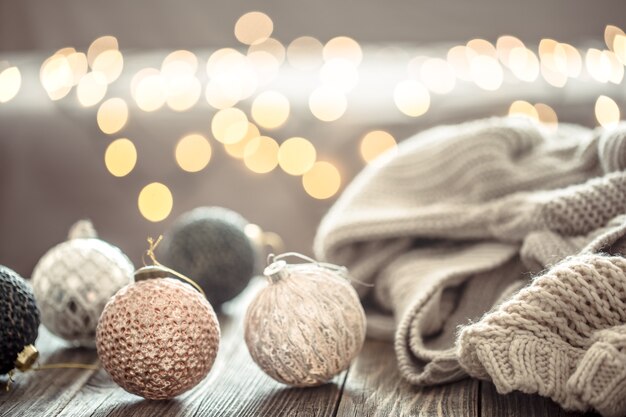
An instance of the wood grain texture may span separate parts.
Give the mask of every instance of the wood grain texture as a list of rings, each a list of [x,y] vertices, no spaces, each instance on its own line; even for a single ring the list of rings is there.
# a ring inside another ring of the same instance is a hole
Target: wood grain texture
[[[403,380],[399,373],[392,344],[380,341],[368,340],[359,356],[348,372],[344,393],[338,408],[337,417],[358,416],[453,416],[468,417],[479,416],[478,403],[478,382],[469,379],[452,384],[425,389],[412,386]]]
[[[0,417],[43,416],[77,417],[84,416],[152,417],[157,416],[224,416],[261,417],[265,416],[328,417],[420,416],[425,417],[461,416],[466,417],[514,416],[523,417],[542,417],[546,416],[579,417],[580,414],[565,412],[552,402],[539,397],[516,393],[503,396],[498,394],[492,384],[468,379],[457,383],[425,389],[414,387],[402,380],[398,371],[393,346],[387,342],[367,340],[362,351],[349,370],[336,377],[331,383],[315,388],[290,388],[269,378],[254,364],[243,341],[243,316],[247,305],[263,283],[257,279],[243,295],[224,306],[224,311],[219,317],[223,335],[217,359],[210,375],[194,389],[175,399],[166,401],[149,401],[128,393],[116,385],[102,369],[98,371],[66,369],[19,373],[10,391],[6,392],[0,378]],[[96,352],[92,349],[76,349],[52,335],[42,327],[36,344],[41,353],[40,364],[63,362],[96,363]]]
[[[555,403],[548,398],[544,398],[534,395],[530,395],[519,392],[515,392],[505,395],[498,394],[494,385],[491,382],[481,381],[480,391],[481,403],[481,416],[485,417],[494,416],[525,417],[577,417],[581,416],[592,417],[599,417],[599,415],[592,413],[583,414],[574,412],[567,412],[561,408]]]

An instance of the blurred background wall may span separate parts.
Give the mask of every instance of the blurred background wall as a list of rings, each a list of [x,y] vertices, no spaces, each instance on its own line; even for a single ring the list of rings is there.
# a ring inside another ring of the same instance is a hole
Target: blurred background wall
[[[626,22],[626,1],[620,0],[479,0],[457,1],[423,0],[383,0],[295,1],[269,0],[261,2],[246,0],[214,1],[200,0],[110,0],[106,1],[86,0],[0,0],[0,50],[41,49],[58,49],[60,45],[87,46],[95,38],[103,34],[114,33],[122,45],[129,48],[189,48],[231,45],[235,43],[232,33],[232,24],[244,12],[258,8],[273,17],[275,24],[275,37],[284,42],[305,34],[317,37],[324,41],[339,34],[350,36],[361,42],[447,42],[481,37],[494,41],[499,35],[512,34],[529,43],[536,43],[542,38],[554,38],[561,41],[579,42],[601,33],[607,24],[621,25]]]

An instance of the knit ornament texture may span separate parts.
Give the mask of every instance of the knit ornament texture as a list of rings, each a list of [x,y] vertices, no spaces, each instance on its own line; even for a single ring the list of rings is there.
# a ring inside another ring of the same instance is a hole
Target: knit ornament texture
[[[626,414],[626,405],[617,405],[616,392],[626,399],[626,381],[620,375],[607,373],[610,364],[626,358],[613,331],[626,323],[626,272],[622,239],[626,231],[626,123],[611,129],[590,129],[561,123],[556,132],[524,118],[494,118],[427,130],[407,140],[366,167],[346,189],[321,222],[314,245],[318,258],[348,267],[355,280],[375,284],[371,287],[356,286],[368,310],[368,330],[370,337],[393,338],[400,372],[407,381],[422,386],[449,382],[470,376],[492,380],[501,393],[517,390],[551,397],[567,409],[582,410],[593,408],[608,416]]]

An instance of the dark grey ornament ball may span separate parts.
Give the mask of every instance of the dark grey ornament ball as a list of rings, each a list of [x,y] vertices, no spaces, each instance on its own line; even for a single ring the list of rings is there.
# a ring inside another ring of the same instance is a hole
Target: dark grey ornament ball
[[[248,223],[241,215],[233,211],[218,207],[200,207],[181,215],[174,223],[164,239],[163,264],[185,275],[199,284],[205,293],[209,302],[216,308],[241,293],[253,276],[256,263],[256,253],[252,243],[243,230]]]
[[[39,313],[32,290],[23,278],[11,269],[0,265],[0,375],[8,374],[15,366],[15,362],[19,354],[27,345],[34,344],[37,338],[40,321]]]

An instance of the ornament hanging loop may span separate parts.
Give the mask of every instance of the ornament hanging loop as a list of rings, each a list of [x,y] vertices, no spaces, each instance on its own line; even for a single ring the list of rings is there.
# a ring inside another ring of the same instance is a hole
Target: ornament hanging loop
[[[164,237],[161,234],[156,240],[149,236],[147,240],[149,247],[142,256],[143,267],[135,271],[135,280],[139,281],[152,278],[164,278],[169,275],[173,275],[176,277],[189,284],[206,298],[206,295],[202,288],[193,280],[182,274],[162,264],[156,259],[155,250]],[[145,260],[146,254],[153,263],[149,266]]]

